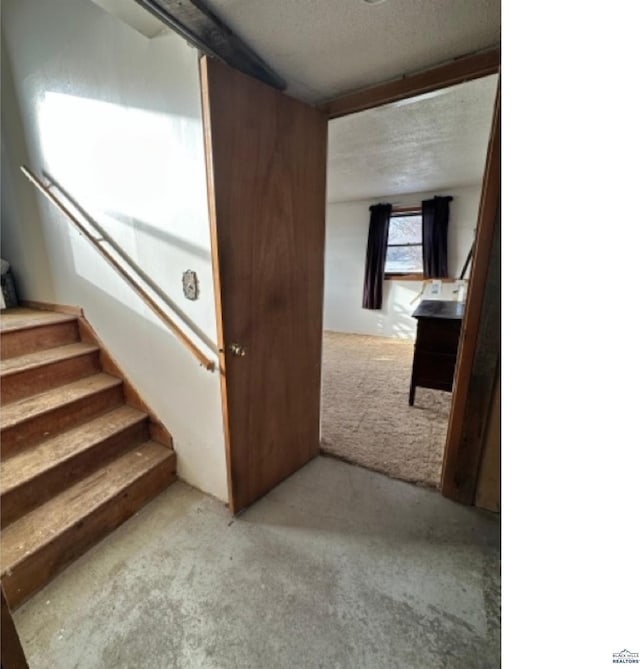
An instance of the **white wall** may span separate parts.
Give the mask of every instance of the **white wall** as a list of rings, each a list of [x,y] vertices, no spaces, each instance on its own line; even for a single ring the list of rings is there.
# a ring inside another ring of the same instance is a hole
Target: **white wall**
[[[379,202],[391,202],[396,205],[414,205],[435,195],[452,195],[454,199],[450,204],[449,236],[449,272],[452,277],[459,276],[474,237],[481,191],[481,185],[463,188],[441,189],[436,193],[428,192],[398,196],[383,196],[373,200],[333,203],[327,206],[324,315],[324,330],[414,339],[417,322],[411,316],[421,299],[419,295],[423,287],[422,281],[385,280],[382,310],[368,310],[361,307],[370,212],[368,207]],[[454,283],[443,283],[440,298],[428,296],[432,299],[456,299]]]
[[[165,302],[199,333],[205,344],[215,350],[216,332],[198,74],[197,52],[172,33],[150,40],[86,0],[2,0],[3,54],[3,112],[2,123],[2,253],[13,265],[22,298],[80,306],[116,360],[173,435],[181,478],[226,502],[227,490],[219,375],[205,371],[56,209],[32,190],[17,170],[24,160],[36,171],[45,170],[91,214],[166,298]],[[201,297],[189,302],[182,294],[181,275],[187,268],[198,272]]]

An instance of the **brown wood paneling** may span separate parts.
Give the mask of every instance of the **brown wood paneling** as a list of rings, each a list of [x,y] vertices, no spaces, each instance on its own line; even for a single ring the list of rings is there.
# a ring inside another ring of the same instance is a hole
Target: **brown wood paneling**
[[[213,171],[212,234],[215,240],[218,286],[225,353],[223,363],[228,425],[231,509],[236,512],[246,507],[312,458],[319,451],[319,424],[324,250],[327,117],[323,113],[284,95],[224,65],[205,58],[202,69],[205,123],[212,160],[208,168]],[[247,352],[243,357],[230,354],[229,345],[239,343]]]
[[[492,397],[491,406],[485,436],[475,501],[475,505],[496,512],[500,511],[501,493],[500,479],[501,439],[500,424],[501,408],[499,368]]]
[[[460,57],[452,61],[429,69],[425,71],[348,94],[330,101],[320,107],[331,119],[393,102],[468,81],[499,72],[500,63],[500,49],[496,48],[484,52]]]
[[[500,85],[497,95],[482,192],[473,262],[454,382],[452,402],[443,466],[442,483],[442,494],[461,503],[472,504],[475,496],[484,435],[500,348]]]

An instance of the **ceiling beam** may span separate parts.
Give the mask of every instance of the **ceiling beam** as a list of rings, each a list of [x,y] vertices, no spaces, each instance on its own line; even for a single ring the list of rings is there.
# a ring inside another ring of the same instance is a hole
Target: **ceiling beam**
[[[137,3],[146,9],[197,48],[208,56],[221,59],[230,66],[279,90],[286,90],[286,82],[257,54],[244,42],[200,0],[136,0]]]
[[[499,72],[500,64],[500,47],[482,52],[461,57],[421,72],[341,96],[318,106],[321,110],[327,113],[330,119],[361,111],[451,86]]]

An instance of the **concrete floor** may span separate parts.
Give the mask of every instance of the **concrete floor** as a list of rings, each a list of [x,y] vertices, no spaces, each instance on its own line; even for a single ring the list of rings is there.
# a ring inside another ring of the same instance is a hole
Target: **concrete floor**
[[[31,669],[148,668],[411,668],[496,668],[500,666],[499,517],[449,502],[434,491],[414,486],[327,457],[319,457],[233,521],[222,504],[178,482],[78,561],[14,614]]]

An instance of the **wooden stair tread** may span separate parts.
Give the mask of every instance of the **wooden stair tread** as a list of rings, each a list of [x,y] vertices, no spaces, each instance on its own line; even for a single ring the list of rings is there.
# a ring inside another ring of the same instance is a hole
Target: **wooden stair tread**
[[[3,591],[10,606],[16,607],[53,579],[61,570],[137,512],[145,504],[176,480],[176,456],[165,428],[153,416],[109,356],[89,326],[79,315],[20,307],[4,310],[0,316],[1,353],[0,368],[0,431],[2,453],[0,459],[0,521],[1,533],[0,569]],[[133,406],[125,404],[127,397]]]
[[[0,430],[12,427],[55,408],[63,406],[106,389],[122,384],[121,380],[107,374],[99,373],[30,397],[25,398],[5,405],[0,418]]]
[[[61,346],[2,360],[0,360],[0,376],[5,377],[9,375],[25,371],[49,364],[65,360],[100,350],[97,346],[83,342],[77,342],[70,344]]]
[[[132,407],[125,405],[86,422],[79,426],[62,433],[24,451],[17,453],[0,464],[0,489],[4,495],[46,471],[72,459],[77,454],[98,444],[108,437],[148,418],[146,414]]]
[[[2,550],[0,571],[3,576],[64,532],[75,525],[81,525],[84,520],[99,508],[105,505],[127,487],[150,470],[175,456],[173,451],[150,440],[126,453],[65,491],[11,524],[2,533]]]
[[[0,333],[12,332],[30,328],[77,320],[77,315],[54,312],[43,311],[21,307],[16,307],[3,310],[0,319]]]

